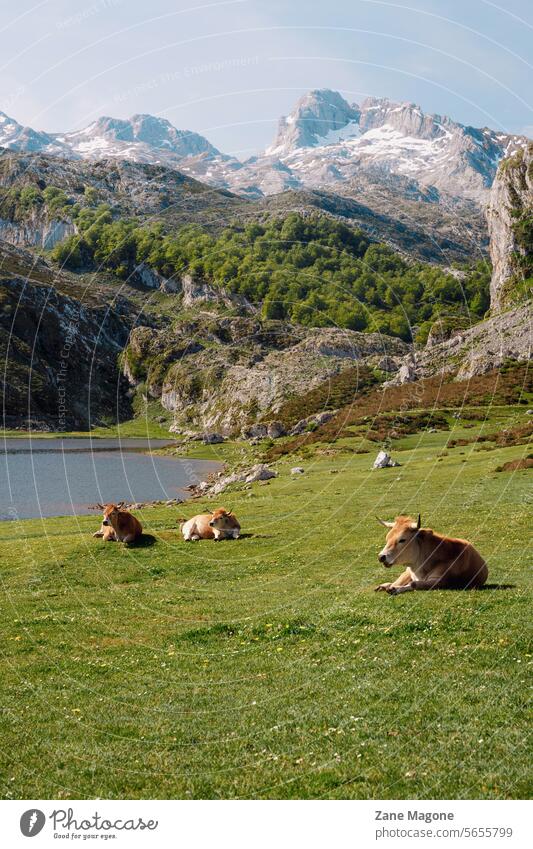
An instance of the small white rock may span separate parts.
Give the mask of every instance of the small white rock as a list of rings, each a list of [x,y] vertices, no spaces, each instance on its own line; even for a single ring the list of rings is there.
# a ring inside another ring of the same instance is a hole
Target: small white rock
[[[389,467],[391,464],[391,458],[389,454],[385,451],[380,451],[377,456],[373,464],[373,469],[379,469]]]

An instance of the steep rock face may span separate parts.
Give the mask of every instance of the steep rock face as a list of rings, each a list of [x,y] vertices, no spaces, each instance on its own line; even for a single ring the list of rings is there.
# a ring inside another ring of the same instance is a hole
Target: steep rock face
[[[360,126],[361,132],[378,129],[386,124],[403,135],[427,140],[431,140],[441,136],[445,133],[447,124],[451,127],[456,126],[447,118],[423,113],[419,106],[413,103],[405,103],[399,104],[386,98],[368,98],[361,104],[360,117]]]
[[[85,429],[103,420],[112,421],[132,417],[127,388],[117,366],[117,356],[127,341],[128,327],[125,318],[105,305],[89,304],[58,291],[55,286],[36,282],[31,275],[47,276],[47,267],[32,260],[25,251],[20,252],[8,247],[0,255],[0,359],[4,376],[2,391],[6,426],[11,427],[44,427],[52,430]],[[27,266],[27,273],[22,277],[7,272],[7,268],[17,263]]]
[[[306,329],[275,321],[262,321],[254,317],[220,317],[204,314],[197,319],[160,330],[139,327],[133,331],[123,358],[125,373],[133,384],[142,382],[151,397],[159,397],[163,406],[175,414],[173,430],[212,429],[228,434],[268,414],[273,416],[287,398],[306,394],[311,389],[336,374],[359,363],[387,368],[392,372],[408,349],[404,342],[377,334],[367,334],[335,329]]]
[[[501,163],[491,191],[487,213],[490,241],[490,252],[493,268],[491,283],[491,309],[496,312],[509,303],[521,281],[533,275],[533,226],[531,222],[533,215],[533,144],[529,143],[528,149],[519,151],[512,157]]]
[[[181,281],[175,278],[169,279],[164,277],[145,263],[141,263],[135,270],[135,276],[140,283],[148,288],[160,291],[167,294],[181,292]]]
[[[0,239],[18,247],[28,246],[49,249],[77,231],[72,223],[55,219],[49,220],[40,216],[33,216],[24,222],[15,222],[0,218]]]
[[[181,292],[183,299],[183,306],[187,308],[192,306],[196,306],[202,303],[216,305],[222,305],[230,309],[235,308],[245,312],[255,313],[256,309],[244,296],[221,289],[213,286],[204,281],[197,281],[189,274],[184,274],[181,278],[180,282]]]

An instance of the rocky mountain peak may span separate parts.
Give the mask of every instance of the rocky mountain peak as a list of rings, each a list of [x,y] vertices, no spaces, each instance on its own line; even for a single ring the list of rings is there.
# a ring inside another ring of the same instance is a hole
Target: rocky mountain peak
[[[410,102],[397,103],[386,98],[368,97],[361,106],[349,102],[338,92],[327,89],[314,89],[301,97],[290,114],[281,118],[275,142],[265,152],[244,162],[219,152],[206,138],[195,132],[177,129],[166,119],[148,114],[136,114],[126,120],[103,116],[81,131],[62,134],[40,133],[20,125],[0,112],[0,146],[23,152],[39,152],[71,159],[111,159],[165,166],[216,187],[230,190],[249,198],[257,198],[290,190],[315,189],[350,195],[352,184],[364,174],[375,182],[385,179],[402,194],[398,180],[407,180],[428,200],[437,203],[446,198],[454,204],[473,203],[484,209],[499,162],[527,144],[527,139],[491,129],[466,126],[440,115],[425,113],[417,104]]]
[[[168,120],[148,114],[136,114],[128,119],[119,119],[106,116],[101,117],[82,130],[65,136],[65,141],[77,152],[82,153],[98,151],[115,157],[121,150],[120,143],[146,145],[148,149],[162,151],[182,157],[193,156],[206,153],[215,156],[220,152],[205,138],[199,134],[191,131],[178,130]],[[120,145],[116,148],[112,147],[114,142]]]
[[[425,114],[417,104],[409,102],[398,103],[385,98],[372,98],[365,99],[361,106],[360,126],[362,132],[380,128],[386,125],[396,130],[404,136],[414,137],[420,139],[431,140],[444,135],[448,130],[459,127],[447,118],[443,118],[439,115]]]
[[[311,147],[321,144],[326,144],[340,139],[339,132],[351,125],[352,134],[358,132],[359,108],[356,104],[350,105],[340,93],[327,89],[309,91],[299,99],[289,116],[282,116],[279,122],[277,136],[272,146],[265,151],[269,155],[279,155],[300,148]]]
[[[351,105],[337,92],[319,90],[310,92],[300,99],[290,115],[281,119],[275,144],[266,150],[266,156],[246,172],[273,169],[273,159],[282,159],[284,166],[291,171],[284,176],[285,188],[306,186],[321,189],[335,184],[338,192],[341,183],[348,184],[363,171],[405,177],[437,196],[448,196],[454,202],[468,200],[484,207],[500,160],[527,144],[527,139],[486,128],[478,129],[458,123],[445,116],[426,113],[417,104],[410,102],[399,103],[385,98],[370,97],[364,100],[361,106]],[[252,182],[250,172],[237,176],[240,183],[246,178],[248,187]],[[262,191],[273,192],[264,179],[259,184]]]
[[[78,133],[68,134],[73,135],[84,134],[94,136],[101,136],[115,140],[126,141],[133,141],[133,135],[132,128],[129,121],[106,116],[102,116]]]
[[[3,112],[0,112],[0,146],[17,151],[24,152],[38,152],[46,148],[50,148],[52,152],[64,155],[66,150],[62,145],[55,140],[54,136],[44,132],[36,131],[30,127],[24,126]]]

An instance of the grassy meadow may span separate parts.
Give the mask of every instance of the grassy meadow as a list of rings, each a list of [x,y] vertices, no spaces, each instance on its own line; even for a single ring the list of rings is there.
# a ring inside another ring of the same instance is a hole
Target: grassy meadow
[[[486,423],[451,424],[455,430],[410,434],[393,446],[401,467],[370,471],[377,448],[353,437],[372,453],[356,454],[348,439],[278,460],[276,480],[226,493],[215,504],[233,508],[241,521],[244,537],[234,542],[185,544],[177,533],[177,520],[216,502],[199,500],[172,508],[148,508],[140,516],[147,534],[142,545],[129,548],[92,539],[97,517],[5,522],[0,527],[2,557],[2,739],[0,772],[3,798],[520,798],[529,794],[527,686],[532,657],[527,638],[531,615],[531,471],[499,472],[495,469],[532,451],[526,444],[491,449],[476,443],[445,449],[451,437],[475,436]],[[376,561],[385,533],[374,517],[420,512],[424,525],[472,540],[489,562],[489,586],[481,591],[412,593],[393,598],[373,588],[399,571],[385,569]],[[524,418],[523,407],[492,412],[491,429],[506,419]],[[193,447],[215,458],[236,447]],[[305,475],[290,476],[294,465],[304,466]]]

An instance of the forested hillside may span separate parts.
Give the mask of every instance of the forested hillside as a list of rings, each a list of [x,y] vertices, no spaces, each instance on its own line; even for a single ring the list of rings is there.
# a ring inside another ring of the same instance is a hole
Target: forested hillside
[[[372,242],[366,234],[334,219],[319,215],[305,216],[294,213],[266,222],[253,221],[245,225],[233,224],[215,236],[195,224],[167,233],[162,223],[144,227],[132,219],[113,219],[110,208],[104,204],[92,208],[82,208],[76,218],[77,233],[55,247],[52,256],[55,261],[72,270],[90,269],[110,271],[121,279],[129,279],[143,263],[167,279],[185,274],[239,294],[260,307],[264,318],[283,319],[306,326],[336,326],[357,330],[381,331],[410,341],[415,327],[417,341],[424,341],[435,319],[444,317],[459,326],[480,319],[488,308],[490,270],[486,262],[449,274],[440,267],[418,262],[410,263],[385,244]]]

